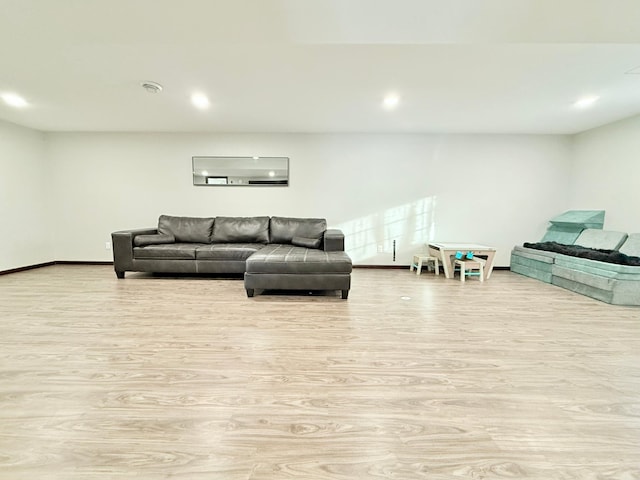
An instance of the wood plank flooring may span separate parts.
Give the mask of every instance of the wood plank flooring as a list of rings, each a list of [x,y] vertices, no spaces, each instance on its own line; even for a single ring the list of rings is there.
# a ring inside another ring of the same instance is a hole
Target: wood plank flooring
[[[53,266],[0,277],[0,479],[187,479],[262,480],[299,478],[312,480],[379,479],[640,479],[640,308],[612,306],[505,271],[497,271],[483,284],[472,278],[464,284],[425,272],[419,277],[407,270],[354,270],[349,301],[333,294],[245,296],[242,280],[128,274],[125,280],[117,280],[111,266]]]

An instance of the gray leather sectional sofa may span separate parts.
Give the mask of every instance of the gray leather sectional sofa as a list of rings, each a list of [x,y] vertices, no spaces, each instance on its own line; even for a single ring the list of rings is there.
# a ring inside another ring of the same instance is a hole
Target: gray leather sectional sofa
[[[340,290],[343,300],[349,296],[352,261],[344,250],[344,234],[339,229],[327,229],[326,220],[318,218],[256,217],[217,217],[203,218],[160,215],[157,228],[126,230],[112,233],[114,268],[118,278],[124,278],[125,272],[192,273],[244,273],[245,288],[249,297],[253,297],[256,290]]]

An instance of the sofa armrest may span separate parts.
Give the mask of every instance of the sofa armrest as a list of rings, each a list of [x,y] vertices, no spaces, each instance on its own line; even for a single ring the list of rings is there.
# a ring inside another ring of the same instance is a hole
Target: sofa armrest
[[[324,234],[324,240],[323,244],[324,246],[324,251],[344,251],[344,234],[341,230],[337,229],[327,229]]]
[[[124,278],[124,272],[133,268],[133,239],[138,235],[149,235],[158,233],[156,228],[147,228],[145,229],[139,229],[118,231],[111,233],[114,262],[114,269],[119,278]]]

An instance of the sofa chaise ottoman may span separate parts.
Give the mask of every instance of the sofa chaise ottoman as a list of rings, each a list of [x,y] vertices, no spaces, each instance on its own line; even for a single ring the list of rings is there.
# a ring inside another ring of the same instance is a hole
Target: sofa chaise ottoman
[[[340,290],[343,299],[347,299],[350,286],[351,261],[343,251],[328,251],[303,248],[298,246],[285,244],[272,244],[266,246],[249,257],[246,262],[246,271],[244,275],[245,287],[249,297],[254,296],[255,289],[302,290]],[[332,231],[328,231],[328,236],[336,236]]]
[[[327,229],[326,219],[316,218],[258,217],[217,217],[203,218],[160,215],[157,228],[125,230],[112,233],[114,261],[114,269],[118,278],[124,278],[125,271],[168,273],[223,273],[244,274],[245,287],[248,296],[253,296],[256,290],[340,290],[342,298],[348,298],[352,265],[351,259],[344,250],[344,233],[337,229]]]

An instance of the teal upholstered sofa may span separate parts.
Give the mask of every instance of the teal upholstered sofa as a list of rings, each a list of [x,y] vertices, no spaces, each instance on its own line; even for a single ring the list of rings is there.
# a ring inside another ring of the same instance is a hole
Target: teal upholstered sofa
[[[515,246],[511,253],[511,271],[537,279],[611,304],[640,306],[640,266],[622,265],[519,246]],[[615,250],[632,257],[640,257],[640,233],[630,234],[604,230],[597,228],[582,228],[590,222],[574,221],[574,232],[568,224],[560,225],[562,231],[558,231],[558,225],[568,218],[579,216],[582,221],[590,215],[589,219],[593,220],[594,213],[604,221],[604,212],[582,211],[573,211],[551,220],[552,224],[542,241],[553,241],[567,245],[577,245],[594,249]],[[598,227],[598,220],[593,226]]]

